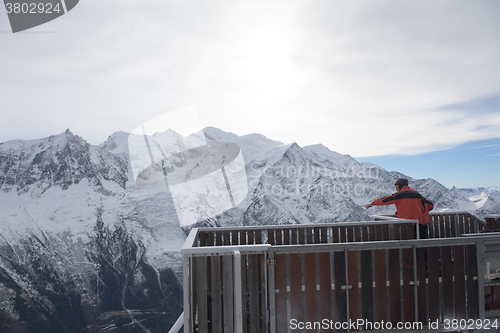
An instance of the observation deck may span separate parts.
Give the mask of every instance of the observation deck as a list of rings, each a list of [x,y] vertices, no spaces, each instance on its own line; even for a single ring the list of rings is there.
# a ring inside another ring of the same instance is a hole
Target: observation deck
[[[500,332],[500,232],[500,215],[486,216],[486,223],[467,212],[439,212],[430,214],[429,239],[420,239],[415,225],[419,222],[387,216],[375,216],[373,221],[322,224],[221,228],[204,228],[192,229],[182,250],[184,282],[184,332],[242,333],[273,332],[349,332],[360,331],[383,332]]]

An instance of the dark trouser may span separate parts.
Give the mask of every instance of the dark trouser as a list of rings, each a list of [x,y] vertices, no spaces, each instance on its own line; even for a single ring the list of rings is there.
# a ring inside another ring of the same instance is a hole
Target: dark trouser
[[[419,231],[420,239],[427,239],[428,237],[428,225],[426,225],[418,224],[419,228]]]
[[[420,239],[427,239],[428,237],[428,225],[426,225],[418,224],[419,228],[419,233]],[[427,251],[424,247],[425,255],[425,269],[427,275],[428,264],[428,260]]]

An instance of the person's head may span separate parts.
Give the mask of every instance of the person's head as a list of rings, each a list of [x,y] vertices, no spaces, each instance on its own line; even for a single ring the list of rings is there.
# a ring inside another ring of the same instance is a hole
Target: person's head
[[[398,179],[395,183],[396,190],[399,191],[405,186],[408,186],[408,180],[403,178],[399,178],[401,179]]]

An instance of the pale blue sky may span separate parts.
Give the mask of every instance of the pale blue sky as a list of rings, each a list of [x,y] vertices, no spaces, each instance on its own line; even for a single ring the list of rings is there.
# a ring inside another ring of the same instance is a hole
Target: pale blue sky
[[[455,186],[464,188],[473,187],[481,187],[500,186],[500,138],[485,140],[471,141],[452,147],[422,154],[410,155],[393,155],[359,158],[358,160],[374,163],[390,171],[398,171],[414,178],[434,178],[447,187]],[[500,112],[500,95],[497,95],[445,106],[441,108],[452,111],[457,110],[474,116],[481,117],[493,116]]]
[[[257,0],[247,1],[151,0],[147,2],[127,0],[83,0],[71,11],[56,20],[24,32],[12,35],[5,9],[0,7],[0,141],[44,137],[70,129],[93,144],[99,144],[115,131],[131,131],[142,123],[167,112],[191,105],[196,105],[201,126],[213,126],[238,134],[259,133],[285,143],[296,142],[302,146],[320,143],[335,151],[356,157],[408,155],[425,162],[434,153],[445,156],[464,143],[500,138],[500,1],[439,0],[403,1],[398,0],[312,1]],[[441,180],[445,184],[458,183],[461,174],[474,174],[472,166],[452,180]],[[498,166],[498,159],[485,159],[491,169]],[[470,178],[471,184],[484,185],[483,180]]]
[[[416,179],[432,178],[438,181],[447,187],[455,186],[461,188],[467,188],[500,186],[500,139],[492,139],[481,141],[474,141],[466,143],[450,149],[409,156],[386,156],[358,158],[358,161],[365,162],[370,162],[380,166],[389,171],[397,171]]]

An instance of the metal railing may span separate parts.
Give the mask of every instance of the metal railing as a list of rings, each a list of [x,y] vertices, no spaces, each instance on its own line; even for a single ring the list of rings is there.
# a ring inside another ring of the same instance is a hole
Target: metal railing
[[[488,218],[486,218],[486,222],[466,211],[449,211],[445,212],[429,212],[428,238],[442,238],[457,237],[461,235],[479,233],[486,229],[492,229],[493,224],[488,225]],[[397,217],[395,214],[393,215],[373,215],[372,218],[382,221],[386,220],[388,221]],[[500,221],[497,227],[500,228]]]
[[[282,225],[251,227],[223,228],[196,228],[197,235],[193,235],[194,239],[187,239],[185,243],[192,247],[223,246],[248,245],[261,244],[282,245],[305,244],[336,243],[370,241],[401,240],[419,238],[415,233],[417,221],[393,218],[382,221],[347,222],[307,225]]]
[[[478,233],[482,231],[486,228],[486,223],[482,220],[468,212],[462,211],[455,212],[430,212],[430,221],[428,229],[429,233],[429,238],[442,238],[457,237],[461,235]]]
[[[485,251],[500,245],[498,236],[486,234],[474,234],[484,229],[484,222],[465,212],[431,214],[432,239],[420,240],[415,227],[416,221],[387,219],[382,221],[303,225],[228,228],[201,228],[192,230],[182,250],[184,257],[184,332],[302,332],[301,325],[309,323],[318,327],[315,332],[346,332],[367,328],[382,331],[381,323],[391,323],[395,329],[398,323],[422,323],[425,329],[430,323],[438,325],[444,331],[445,320],[469,320],[485,318]],[[363,321],[364,326],[342,327],[342,324]],[[468,232],[471,237],[456,237]]]

